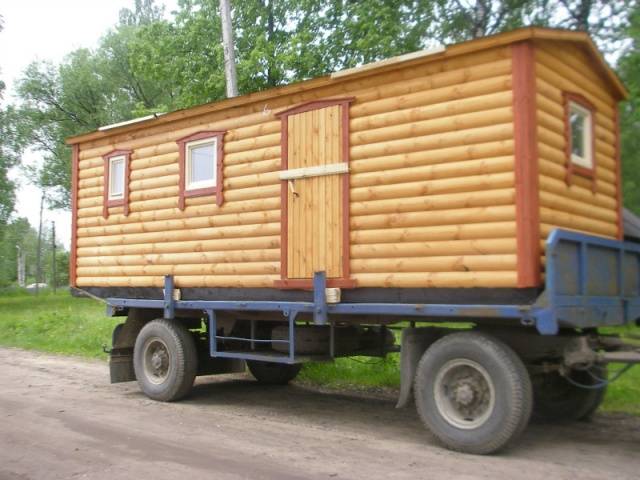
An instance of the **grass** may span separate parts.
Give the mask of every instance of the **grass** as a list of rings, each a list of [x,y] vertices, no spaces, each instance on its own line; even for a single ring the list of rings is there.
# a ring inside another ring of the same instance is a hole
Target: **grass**
[[[388,388],[399,388],[400,384],[399,365],[399,354],[393,352],[384,359],[368,357],[337,358],[334,362],[320,363],[310,363],[305,365],[298,378],[303,381],[337,389]]]
[[[614,412],[625,412],[640,415],[640,365],[632,368],[609,386],[607,392],[604,403],[601,408],[605,411]],[[602,329],[603,333],[616,333],[633,343],[640,344],[640,327],[628,327],[612,328]],[[614,373],[625,366],[620,364],[613,364],[609,366],[609,376],[612,377]]]
[[[0,294],[0,345],[94,358],[107,358],[102,349],[102,345],[111,343],[111,334],[113,327],[123,319],[105,317],[104,305],[100,302],[86,298],[73,298],[66,290],[54,294],[45,290],[37,297],[22,291],[14,291],[7,294]],[[400,383],[398,354],[392,354],[383,359],[362,357],[342,358],[330,363],[308,363],[299,376],[300,380],[330,388],[349,389],[369,389],[374,388],[397,389]],[[640,415],[640,367],[633,368],[610,386],[602,410],[610,412],[624,412]],[[640,328],[605,329],[607,333],[617,333],[627,337],[640,336]],[[620,369],[621,365],[612,365],[610,372]]]
[[[56,295],[44,289],[38,296],[19,291],[0,296],[0,345],[94,358],[107,358],[102,349],[103,344],[111,345],[111,332],[120,319],[106,317],[104,304],[90,298],[74,298],[66,291],[59,291]]]

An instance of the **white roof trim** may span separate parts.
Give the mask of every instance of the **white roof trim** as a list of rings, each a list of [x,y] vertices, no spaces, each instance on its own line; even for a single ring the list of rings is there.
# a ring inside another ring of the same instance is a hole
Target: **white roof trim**
[[[366,64],[356,67],[334,72],[331,74],[331,78],[340,78],[390,65],[401,63],[445,52],[446,48],[444,45],[440,45],[433,48],[414,52]]]
[[[155,113],[153,114],[121,122],[99,127],[97,131],[104,131],[109,130],[123,126],[141,122],[152,119],[157,118],[165,114],[166,113]]]

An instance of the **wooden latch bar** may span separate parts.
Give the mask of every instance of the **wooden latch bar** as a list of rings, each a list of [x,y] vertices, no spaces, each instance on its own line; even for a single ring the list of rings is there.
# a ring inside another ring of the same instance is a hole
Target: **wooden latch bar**
[[[285,170],[280,171],[279,176],[280,180],[290,180],[306,178],[329,175],[348,173],[349,169],[348,163],[344,162],[336,163],[316,166]]]

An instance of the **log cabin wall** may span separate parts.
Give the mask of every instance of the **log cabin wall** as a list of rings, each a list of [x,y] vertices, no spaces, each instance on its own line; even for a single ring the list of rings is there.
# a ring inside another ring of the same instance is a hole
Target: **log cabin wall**
[[[174,274],[177,287],[282,288],[288,251],[281,251],[287,221],[281,222],[284,184],[281,178],[283,145],[287,145],[279,114],[312,102],[349,98],[341,125],[348,124],[348,197],[344,263],[349,266],[349,287],[448,287],[523,288],[540,286],[545,240],[552,228],[561,227],[609,237],[621,235],[617,113],[617,103],[627,92],[600,58],[585,33],[529,28],[448,47],[443,53],[346,75],[320,78],[172,113],[152,121],[73,137],[73,208],[71,282],[79,287],[160,287],[165,274]],[[180,155],[177,140],[215,134],[222,139],[222,193],[217,185],[215,195],[180,198]],[[595,113],[595,168],[591,177],[568,166],[565,98],[567,91],[593,106]],[[125,205],[104,208],[105,157],[117,150],[130,156]]]
[[[304,101],[347,95],[356,97],[350,108],[350,274],[360,287],[484,287],[516,285],[516,260],[513,139],[510,48],[504,46],[363,77],[334,81],[325,86],[275,97],[267,101],[209,113],[196,117],[83,143],[79,146],[76,286],[161,286],[163,274],[173,274],[178,287],[272,287],[280,277],[280,123],[274,113]],[[203,130],[224,130],[224,203],[217,207],[214,196],[187,198],[185,211],[178,209],[178,138]],[[104,155],[115,149],[131,150],[128,216],[121,207],[108,208],[108,217],[103,216]]]
[[[583,49],[571,44],[563,44],[561,49],[555,42],[539,41],[535,43],[535,58],[538,149],[539,161],[539,190],[540,239],[543,243],[551,231],[559,227],[612,238],[622,238],[621,217],[621,194],[619,169],[620,165],[618,146],[617,106],[619,99],[592,57],[587,55]],[[566,126],[563,93],[576,94],[592,104],[595,111],[595,156],[595,168],[592,173],[583,174],[569,171],[567,150],[569,141]]]

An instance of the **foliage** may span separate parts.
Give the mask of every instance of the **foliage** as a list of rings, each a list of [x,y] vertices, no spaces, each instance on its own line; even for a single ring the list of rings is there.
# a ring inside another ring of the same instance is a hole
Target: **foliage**
[[[434,32],[438,38],[453,41],[461,41],[473,38],[477,38],[522,26],[526,23],[547,23],[548,18],[537,18],[538,22],[526,22],[528,14],[532,13],[537,2],[533,2],[529,0],[506,0],[502,1],[482,0],[437,0],[433,2],[433,10],[435,18],[446,18],[447,21],[435,24]]]
[[[9,173],[10,169],[19,163],[19,157],[24,147],[24,143],[23,130],[20,125],[19,118],[13,106],[0,106],[0,235],[3,228],[14,209],[15,203],[15,193],[16,185],[9,177]],[[0,79],[0,101],[4,98],[5,83]],[[0,33],[4,25],[4,19],[0,15]]]
[[[67,291],[61,291],[56,294],[46,290],[42,291],[37,298],[33,295],[19,290],[10,295],[0,295],[0,345],[89,357],[106,358],[101,346],[110,343],[112,329],[122,320],[116,318],[105,318],[103,304],[92,299],[84,298],[72,298]]]
[[[37,237],[38,233],[25,218],[16,218],[6,225],[0,233],[0,288],[17,283],[17,258],[19,250],[23,252],[25,260],[26,280],[27,284],[36,282]],[[41,253],[41,262],[42,268],[41,281],[53,286],[53,269],[52,232],[47,226],[43,226]],[[68,285],[68,273],[69,253],[64,251],[62,243],[57,242],[56,249],[56,286]]]
[[[623,160],[622,169],[624,200],[625,205],[640,215],[640,137],[638,133],[640,129],[640,7],[636,6],[632,14],[628,34],[632,43],[619,62],[619,72],[630,93],[630,98],[622,107],[620,111],[621,133],[621,152]]]
[[[605,51],[618,53],[627,48],[620,70],[632,87],[635,78],[629,58],[638,50],[629,40],[634,34],[638,18],[628,13],[637,10],[637,0],[367,0],[355,2],[347,0],[247,0],[232,2],[239,89],[243,94],[318,76],[337,70],[431,46],[435,43],[450,43],[492,34],[524,25],[558,26],[588,31]],[[17,139],[3,148],[3,157],[24,147],[20,140],[29,137],[29,146],[44,152],[44,166],[33,175],[36,183],[46,189],[54,207],[69,207],[70,151],[64,144],[64,138],[102,126],[152,113],[175,110],[220,99],[224,96],[224,73],[218,0],[180,0],[171,19],[166,19],[162,8],[152,0],[134,0],[133,8],[122,10],[119,21],[101,40],[95,50],[79,49],[70,53],[60,65],[37,61],[28,67],[19,83],[19,104],[6,112],[13,120],[0,123],[0,128],[14,128],[13,134],[0,137]],[[623,117],[624,153],[632,152],[630,160],[625,157],[628,182],[626,198],[631,206],[640,207],[632,165],[636,165],[632,120]],[[11,195],[0,192],[0,199],[6,199],[6,205],[0,205],[0,218],[12,209]],[[2,182],[2,188],[12,189],[10,182]],[[7,165],[15,165],[14,153]]]
[[[625,37],[625,30],[628,25],[628,13],[632,6],[636,4],[636,0],[452,0],[428,0],[424,3],[431,5],[431,17],[434,21],[433,34],[441,41],[461,41],[493,34],[527,25],[545,26],[587,31],[595,40],[603,51],[614,54],[622,47]],[[445,19],[440,22],[436,19]]]
[[[13,106],[8,106],[4,107],[0,107],[0,233],[15,208],[15,193],[16,185],[14,181],[9,178],[9,173],[12,168],[19,164],[20,156],[23,149],[23,143],[22,130],[16,110]],[[3,85],[0,85],[0,99],[2,90]]]
[[[135,11],[124,10],[121,14],[121,23],[104,37],[98,50],[79,49],[70,53],[59,66],[42,60],[29,65],[18,83],[18,94],[21,100],[19,115],[23,130],[28,132],[31,146],[43,153],[44,161],[43,168],[34,174],[34,181],[48,192],[48,198],[53,208],[68,208],[70,184],[70,149],[63,143],[67,137],[128,118],[137,110],[150,108],[157,101],[159,86],[139,76],[131,66],[130,57],[130,45],[134,32],[149,22],[159,21],[161,14],[150,0],[137,0]]]

